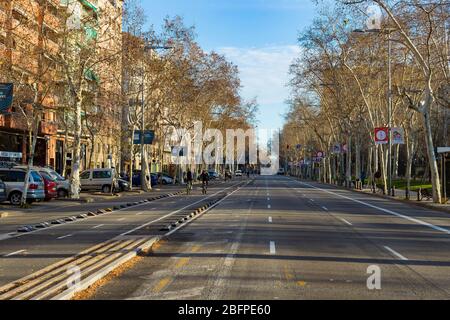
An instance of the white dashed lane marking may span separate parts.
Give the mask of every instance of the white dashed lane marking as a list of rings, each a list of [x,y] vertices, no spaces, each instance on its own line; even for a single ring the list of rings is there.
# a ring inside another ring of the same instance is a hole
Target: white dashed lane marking
[[[276,250],[275,243],[274,241],[270,241],[270,253],[271,255],[275,255],[276,254]]]
[[[62,236],[57,238],[57,240],[65,239],[66,238],[74,236],[71,234],[68,235]]]
[[[385,250],[386,249],[395,256],[399,258],[404,261],[407,261],[408,259],[402,255],[391,248],[387,246],[384,246]]]
[[[10,257],[24,252],[27,250],[20,250],[4,255],[4,257]]]
[[[345,219],[343,218],[339,218],[339,219],[348,225],[352,226],[352,223],[351,223]]]
[[[272,223],[273,221],[272,217],[269,217],[268,220],[269,223]]]

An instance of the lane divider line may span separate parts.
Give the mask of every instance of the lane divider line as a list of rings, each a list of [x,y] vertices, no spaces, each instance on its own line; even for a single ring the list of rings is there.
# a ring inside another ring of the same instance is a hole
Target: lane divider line
[[[348,225],[353,226],[353,224],[348,221],[347,220],[343,218],[339,218],[339,219]]]
[[[27,250],[20,250],[4,255],[4,257],[10,257],[24,252]]]
[[[357,200],[331,191],[316,187],[312,185],[303,182],[297,181],[292,179],[292,181],[296,181],[296,182],[320,191],[340,197],[363,205],[372,208],[386,213],[416,223],[447,234],[450,235],[450,230],[443,228],[421,220],[404,215],[393,211],[376,206],[363,201]]]
[[[100,228],[104,226],[104,224],[100,224],[100,225],[95,226],[91,229],[96,229]]]
[[[383,247],[395,256],[399,258],[400,258],[400,260],[404,261],[408,261],[408,259],[402,255],[391,248],[387,246],[385,246]]]
[[[74,234],[70,234],[68,235],[62,236],[57,238],[57,240],[61,240],[66,238],[74,236],[72,235]]]
[[[273,221],[272,217],[269,217],[268,220],[269,223],[272,223]]]
[[[270,253],[271,255],[275,255],[276,254],[276,250],[275,243],[274,241],[270,241]]]

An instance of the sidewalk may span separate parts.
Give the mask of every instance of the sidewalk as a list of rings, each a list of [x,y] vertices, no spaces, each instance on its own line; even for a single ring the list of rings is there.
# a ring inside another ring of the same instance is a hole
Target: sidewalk
[[[406,190],[398,189],[395,190],[395,197],[388,196],[382,194],[378,191],[374,194],[371,189],[366,188],[362,190],[351,189],[351,190],[368,194],[375,196],[398,201],[404,202],[422,207],[445,212],[450,213],[450,203],[442,204],[437,204],[432,201],[432,199],[428,200],[424,199],[418,202],[418,192],[412,191],[409,192],[410,196],[408,201],[406,198]]]
[[[376,197],[398,201],[405,203],[443,212],[450,213],[450,203],[448,202],[445,204],[436,204],[432,200],[427,200],[417,201],[417,196],[418,192],[410,191],[410,200],[406,199],[406,190],[396,189],[395,192],[395,197],[384,195],[377,189],[377,193],[373,193],[372,189],[368,188],[363,188],[363,190],[359,190],[351,188],[347,188],[333,184],[329,184],[321,182],[315,181],[314,182],[322,184],[322,185],[331,186],[338,189],[352,191],[358,193],[362,193]],[[290,177],[298,180],[300,179],[296,177],[292,176]]]

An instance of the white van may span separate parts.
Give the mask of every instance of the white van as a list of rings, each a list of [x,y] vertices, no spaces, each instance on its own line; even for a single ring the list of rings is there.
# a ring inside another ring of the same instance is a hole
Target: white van
[[[88,169],[90,170],[83,171],[80,176],[80,181],[81,189],[85,191],[96,191],[100,190],[104,193],[109,193],[113,192],[118,189],[117,183],[116,174],[114,169]]]

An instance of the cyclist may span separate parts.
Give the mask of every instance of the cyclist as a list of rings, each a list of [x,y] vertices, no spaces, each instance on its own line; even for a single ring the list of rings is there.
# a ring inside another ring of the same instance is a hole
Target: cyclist
[[[187,194],[190,194],[191,190],[192,192],[193,184],[193,175],[190,169],[188,169],[188,171],[186,175],[187,190]]]
[[[206,194],[209,180],[209,176],[208,174],[204,169],[201,175],[200,174],[200,179],[202,182],[202,193],[205,194]]]

